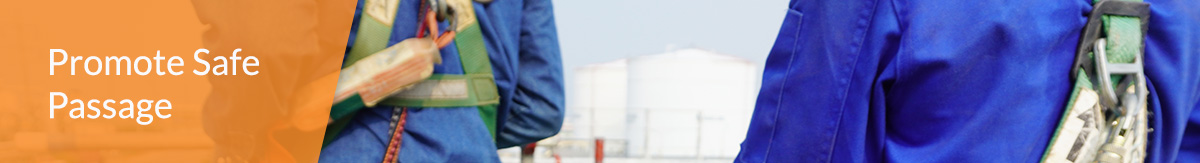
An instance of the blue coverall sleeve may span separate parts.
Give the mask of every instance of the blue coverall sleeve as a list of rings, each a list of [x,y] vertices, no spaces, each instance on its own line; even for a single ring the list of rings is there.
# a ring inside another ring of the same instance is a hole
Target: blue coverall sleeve
[[[893,59],[899,42],[898,23],[890,1],[886,0],[868,1],[817,1],[793,0],[765,65],[762,84],[748,133],[735,162],[881,162],[885,132],[884,120],[885,114],[883,98],[895,75]]]
[[[564,114],[564,94],[561,57],[551,1],[547,0],[526,0],[523,4],[519,40],[519,62],[517,69],[516,87],[508,113],[503,126],[497,135],[497,147],[502,148],[530,143],[555,135],[560,129]]]

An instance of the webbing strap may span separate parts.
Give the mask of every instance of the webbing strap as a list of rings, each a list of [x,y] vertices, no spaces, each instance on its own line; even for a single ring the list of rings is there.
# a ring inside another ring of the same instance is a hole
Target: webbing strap
[[[358,30],[355,38],[355,42],[352,46],[347,57],[344,60],[342,68],[348,67],[357,61],[370,55],[386,48],[392,31],[393,24],[397,9],[400,0],[366,0],[363,9],[364,15],[360,17]]]
[[[470,0],[448,0],[451,7],[455,8],[458,12],[462,12],[461,16],[456,16],[459,25],[457,28],[459,34],[455,39],[463,67],[464,73],[472,75],[481,74],[486,74],[491,82],[485,83],[477,80],[471,85],[476,89],[478,102],[486,103],[477,107],[481,119],[488,128],[490,136],[495,140],[497,132],[497,120],[499,100],[498,90],[494,81],[491,75],[493,73],[492,68],[480,26],[477,20],[474,8],[474,3]]]
[[[407,106],[436,107],[465,107],[498,104],[499,99],[494,80],[492,74],[444,75],[446,74],[436,74],[409,89],[398,93],[391,96],[380,104],[387,106]]]
[[[1135,55],[1140,55],[1143,44],[1143,34],[1141,28],[1141,20],[1137,17],[1117,15],[1105,15],[1101,18],[1103,21],[1105,34],[1107,38],[1106,40],[1107,61],[1111,63],[1131,63],[1135,60]],[[1124,0],[1129,1],[1141,2],[1141,0]],[[1116,77],[1114,75],[1114,81],[1120,81]],[[1099,2],[1100,0],[1094,1]]]

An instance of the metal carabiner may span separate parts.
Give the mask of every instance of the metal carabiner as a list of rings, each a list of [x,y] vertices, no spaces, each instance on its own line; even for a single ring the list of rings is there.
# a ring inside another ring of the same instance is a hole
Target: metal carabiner
[[[1101,96],[1101,103],[1106,108],[1115,108],[1121,113],[1126,112],[1118,104],[1120,101],[1116,92],[1112,87],[1113,86],[1111,75],[1130,75],[1134,78],[1126,78],[1119,84],[1122,86],[1135,83],[1138,85],[1144,85],[1144,77],[1142,59],[1141,54],[1136,54],[1132,63],[1108,63],[1105,47],[1106,47],[1106,38],[1101,38],[1096,40],[1094,48],[1094,62],[1095,76],[1097,79],[1097,88],[1098,92]],[[1143,89],[1137,89],[1135,93],[1141,93]],[[1128,92],[1121,91],[1123,94]]]
[[[1093,64],[1098,85],[1095,86],[1101,96],[1101,104],[1107,110],[1114,110],[1108,113],[1115,113],[1106,143],[1101,148],[1097,158],[1097,162],[1125,162],[1132,158],[1144,156],[1145,136],[1149,130],[1146,117],[1148,113],[1145,109],[1148,93],[1145,74],[1143,70],[1143,59],[1141,54],[1136,54],[1132,63],[1108,63],[1105,49],[1106,45],[1106,38],[1100,38],[1095,41]],[[1114,89],[1121,89],[1120,94],[1113,90],[1111,75],[1128,75]]]

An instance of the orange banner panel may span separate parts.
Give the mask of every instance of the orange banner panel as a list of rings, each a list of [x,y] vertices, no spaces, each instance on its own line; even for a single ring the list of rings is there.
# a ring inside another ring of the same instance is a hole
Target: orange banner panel
[[[0,162],[316,162],[326,123],[356,1],[254,0],[128,0],[106,1],[65,0],[61,1],[0,1]]]

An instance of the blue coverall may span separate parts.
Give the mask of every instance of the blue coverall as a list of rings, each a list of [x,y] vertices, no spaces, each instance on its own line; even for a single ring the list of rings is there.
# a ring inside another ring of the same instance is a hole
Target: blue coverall
[[[410,108],[400,150],[399,162],[499,162],[496,149],[530,143],[556,134],[562,123],[564,107],[564,98],[561,59],[551,2],[547,0],[497,0],[488,4],[475,3],[474,8],[482,31],[501,99],[498,109],[497,134],[494,142],[476,108]],[[359,111],[348,126],[321,153],[320,162],[380,162],[384,157],[385,149],[391,134],[390,128],[392,107],[380,106]],[[401,0],[398,9],[389,45],[414,37],[417,29],[419,0]],[[442,64],[435,66],[434,74],[463,74],[462,68],[455,45],[450,45],[441,50]],[[352,46],[363,4],[360,0],[347,48]],[[439,26],[444,30],[448,25],[443,21]]]
[[[784,22],[766,62],[762,86],[749,130],[736,162],[1038,162],[1051,138],[1071,92],[1070,73],[1081,33],[1092,6],[1091,0],[1048,1],[1040,0],[863,0],[856,1],[792,0]],[[1194,112],[1200,105],[1200,13],[1198,1],[1172,0],[1147,0],[1152,11],[1145,39],[1145,64],[1149,82],[1149,109],[1154,113],[1150,124],[1155,130],[1150,135],[1147,162],[1200,162],[1200,112]]]

